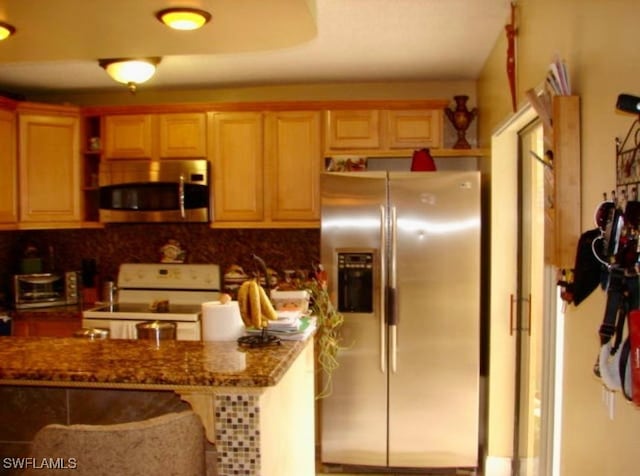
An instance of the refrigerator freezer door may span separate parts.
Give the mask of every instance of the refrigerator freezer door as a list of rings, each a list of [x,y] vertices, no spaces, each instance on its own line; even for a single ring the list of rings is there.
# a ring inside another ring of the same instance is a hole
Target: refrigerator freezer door
[[[390,347],[390,360],[396,362],[395,371],[391,370],[389,376],[389,467],[476,467],[478,459],[479,393],[479,309],[480,247],[480,189],[479,174],[475,172],[436,172],[434,173],[390,174],[389,197],[391,207],[395,207],[397,243],[395,248],[398,312],[396,347]]]
[[[373,312],[344,312],[344,322],[341,333],[343,350],[338,354],[339,366],[332,375],[332,394],[321,401],[322,462],[344,464],[382,466],[387,465],[387,386],[385,341],[383,334],[385,329],[381,311],[380,263],[382,252],[380,248],[382,228],[381,215],[386,199],[386,173],[333,173],[322,175],[322,225],[321,260],[327,272],[331,294],[334,298],[334,304],[338,302],[338,255],[348,253],[371,253],[373,257]]]

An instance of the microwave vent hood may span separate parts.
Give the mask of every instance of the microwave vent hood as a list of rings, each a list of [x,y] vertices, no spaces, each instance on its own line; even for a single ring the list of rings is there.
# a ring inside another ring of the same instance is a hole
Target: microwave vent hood
[[[100,163],[99,174],[99,211],[100,221],[104,223],[127,223],[161,222],[165,223],[210,222],[210,168],[207,159],[170,160],[158,161],[121,159],[123,160],[107,160]]]

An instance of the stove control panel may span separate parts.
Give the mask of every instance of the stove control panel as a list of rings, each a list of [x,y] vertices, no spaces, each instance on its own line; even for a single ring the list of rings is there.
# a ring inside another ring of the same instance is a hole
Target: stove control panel
[[[220,270],[218,265],[212,264],[172,264],[160,263],[156,264],[150,263],[125,263],[120,266],[118,277],[118,289],[144,288],[186,290],[220,290]]]

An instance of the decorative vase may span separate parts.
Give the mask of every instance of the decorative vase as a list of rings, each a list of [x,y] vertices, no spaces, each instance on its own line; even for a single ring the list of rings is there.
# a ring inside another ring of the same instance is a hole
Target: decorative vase
[[[453,146],[454,149],[470,149],[471,147],[465,136],[467,130],[470,124],[477,114],[477,107],[469,111],[466,104],[469,98],[467,95],[457,95],[453,97],[456,103],[454,110],[445,107],[445,112],[450,121],[457,132],[458,138],[457,142]]]

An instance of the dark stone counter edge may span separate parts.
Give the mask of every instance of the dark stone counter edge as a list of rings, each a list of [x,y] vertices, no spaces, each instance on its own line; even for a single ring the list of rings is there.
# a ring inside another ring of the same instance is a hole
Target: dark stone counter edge
[[[115,375],[108,373],[100,375],[96,373],[59,370],[27,369],[17,370],[4,368],[0,362],[0,386],[34,386],[125,389],[174,390],[213,392],[215,388],[224,388],[228,390],[234,388],[256,389],[262,387],[268,387],[277,385],[283,376],[313,337],[312,336],[303,341],[289,341],[285,343],[289,348],[285,355],[269,372],[237,373],[210,373],[206,375],[183,375],[179,377],[175,375],[158,374],[142,376],[133,374],[123,378],[122,373]],[[260,349],[248,349],[253,352],[260,352]]]

